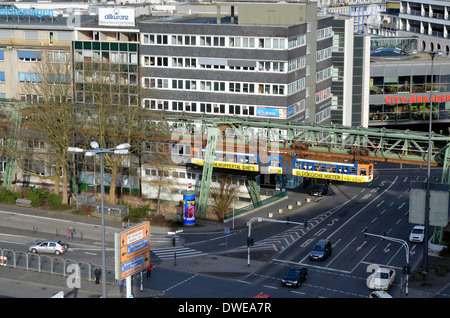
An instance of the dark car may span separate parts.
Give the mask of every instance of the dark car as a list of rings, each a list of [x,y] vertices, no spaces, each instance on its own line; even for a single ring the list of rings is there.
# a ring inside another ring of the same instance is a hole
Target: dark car
[[[282,286],[293,286],[298,287],[301,283],[307,279],[307,269],[303,267],[296,266],[292,266],[286,273],[281,282]]]
[[[311,196],[322,196],[327,194],[328,190],[328,185],[324,184],[319,184],[321,185],[314,185],[311,190],[310,193]]]
[[[309,256],[310,260],[325,260],[332,252],[332,246],[331,241],[322,239],[317,242],[314,246]]]

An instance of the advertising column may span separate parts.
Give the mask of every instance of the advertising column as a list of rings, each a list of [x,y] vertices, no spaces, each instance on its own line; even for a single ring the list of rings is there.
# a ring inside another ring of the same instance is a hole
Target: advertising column
[[[182,192],[183,196],[183,224],[186,225],[194,225],[195,223],[195,207],[196,203],[195,201],[196,191],[192,190],[190,191],[184,191]]]

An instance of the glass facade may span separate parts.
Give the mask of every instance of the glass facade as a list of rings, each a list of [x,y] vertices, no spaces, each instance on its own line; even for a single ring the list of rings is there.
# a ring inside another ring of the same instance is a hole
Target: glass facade
[[[433,89],[431,93],[431,75],[419,75],[372,77],[370,79],[370,92],[371,96],[379,96],[383,98],[383,103],[373,103],[373,97],[371,100],[369,115],[369,123],[386,122],[398,122],[411,121],[428,120],[430,111],[430,96],[446,94],[450,91],[450,74],[448,75],[437,75],[433,76]],[[433,112],[433,119],[438,120],[450,119],[450,102],[443,99],[439,102],[436,101],[432,102]],[[391,100],[396,103],[386,103],[385,98],[391,95],[401,97]],[[411,102],[410,96],[421,96],[421,98],[412,99],[417,101]],[[402,96],[408,97],[402,99]]]
[[[113,105],[120,104],[134,106],[138,106],[138,44],[131,42],[74,41],[75,97],[75,102],[91,104],[95,102],[94,91],[98,91],[98,87],[94,89],[94,85],[102,85],[102,91],[112,94],[111,101]]]

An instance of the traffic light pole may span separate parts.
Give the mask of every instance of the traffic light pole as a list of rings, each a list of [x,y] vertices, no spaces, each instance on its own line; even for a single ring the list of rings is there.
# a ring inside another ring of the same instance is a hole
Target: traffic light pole
[[[406,255],[406,266],[405,270],[406,278],[406,286],[405,288],[406,296],[408,296],[408,286],[410,266],[409,259],[409,247],[406,241],[397,238],[389,237],[384,235],[380,235],[369,233],[368,234],[367,229],[364,230],[364,235],[366,236],[368,235],[376,237],[380,237],[380,238],[399,243],[404,247],[405,247]]]
[[[306,228],[307,226],[307,222],[306,220],[302,223],[285,220],[286,221],[271,219],[257,217],[251,218],[248,224],[248,235],[247,239],[248,253],[248,268],[250,265],[250,247],[253,246],[254,241],[252,237],[251,236],[251,227],[253,222],[256,221],[261,222],[263,221],[276,223],[293,224],[301,225],[303,224]]]

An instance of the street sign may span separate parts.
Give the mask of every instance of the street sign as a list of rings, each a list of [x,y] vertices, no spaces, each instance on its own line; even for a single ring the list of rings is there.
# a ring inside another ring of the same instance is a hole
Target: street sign
[[[145,221],[115,233],[115,272],[116,279],[122,279],[135,273],[143,270],[148,267],[150,260],[150,221]]]

